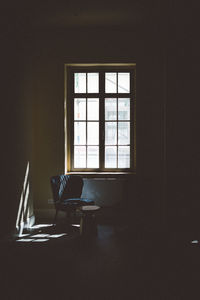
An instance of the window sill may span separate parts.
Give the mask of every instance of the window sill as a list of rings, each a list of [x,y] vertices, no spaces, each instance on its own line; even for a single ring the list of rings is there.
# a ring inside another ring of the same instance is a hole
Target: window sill
[[[136,174],[136,172],[68,172],[67,175],[79,175],[83,177],[84,178],[102,179],[106,179],[108,180],[110,179],[121,178],[125,179],[131,176],[137,175]]]

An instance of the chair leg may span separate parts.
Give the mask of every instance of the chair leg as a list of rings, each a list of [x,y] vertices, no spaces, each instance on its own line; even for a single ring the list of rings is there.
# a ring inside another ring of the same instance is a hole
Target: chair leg
[[[67,210],[66,213],[66,224],[68,231],[70,228],[70,222],[71,224],[70,220],[71,214],[70,210]]]
[[[72,215],[72,222],[75,223],[76,223],[76,210],[73,210]]]
[[[55,218],[54,216],[54,221],[53,225],[56,225],[57,218],[58,210],[56,208]]]

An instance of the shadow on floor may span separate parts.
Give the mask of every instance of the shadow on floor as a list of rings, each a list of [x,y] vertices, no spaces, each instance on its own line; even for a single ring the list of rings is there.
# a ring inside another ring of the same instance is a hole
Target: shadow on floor
[[[69,233],[64,226],[55,227],[50,224],[38,224],[29,232],[14,240],[1,242],[1,292],[5,294],[0,299],[60,299],[93,299],[176,299],[196,299],[199,284],[200,272],[200,247],[197,239],[192,241],[189,237],[177,235],[169,236],[165,235],[137,233],[126,226],[118,225],[98,225],[98,235],[91,238],[82,238],[79,233],[79,227],[74,225]]]

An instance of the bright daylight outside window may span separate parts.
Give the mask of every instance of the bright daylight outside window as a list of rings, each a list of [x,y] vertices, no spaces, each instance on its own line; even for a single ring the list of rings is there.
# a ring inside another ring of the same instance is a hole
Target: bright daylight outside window
[[[66,65],[66,72],[67,76],[66,85],[66,132],[67,146],[66,150],[69,160],[67,160],[68,166],[68,171],[130,171],[135,169],[135,112],[136,102],[135,79],[136,75],[135,65],[105,66],[101,65],[97,66],[70,66]]]

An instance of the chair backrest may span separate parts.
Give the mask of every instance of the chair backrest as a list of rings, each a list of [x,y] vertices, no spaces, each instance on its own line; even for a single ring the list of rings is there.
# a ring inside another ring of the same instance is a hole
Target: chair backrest
[[[56,175],[58,176],[54,176],[50,179],[54,202],[61,202],[65,199],[74,198],[80,198],[82,193],[83,183],[83,179],[80,177],[82,176],[74,175]]]

